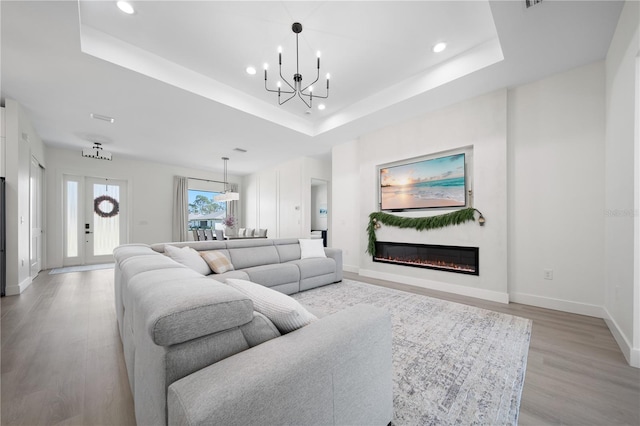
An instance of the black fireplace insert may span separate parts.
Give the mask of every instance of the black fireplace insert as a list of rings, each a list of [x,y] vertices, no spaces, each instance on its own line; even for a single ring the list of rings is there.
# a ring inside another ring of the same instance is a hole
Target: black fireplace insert
[[[374,262],[378,262],[425,268],[445,271],[464,274],[479,275],[479,247],[473,247],[434,245],[376,241],[376,255],[372,257]]]

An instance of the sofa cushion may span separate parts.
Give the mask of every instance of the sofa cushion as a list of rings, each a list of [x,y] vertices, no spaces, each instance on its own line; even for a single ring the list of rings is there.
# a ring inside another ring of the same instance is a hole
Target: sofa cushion
[[[220,282],[225,283],[227,278],[233,278],[240,279],[249,280],[248,274],[243,270],[234,270],[230,271],[220,274],[211,274],[206,277]]]
[[[228,284],[251,299],[255,310],[261,313],[271,320],[281,333],[288,333],[309,324],[317,319],[293,298],[258,284],[249,281],[233,279],[226,279]]]
[[[175,247],[171,245],[165,245],[165,251],[168,255],[170,257],[177,262],[184,265],[197,272],[203,275],[210,275],[211,270],[206,261],[200,256],[199,252],[190,247],[187,246],[180,248]]]
[[[230,259],[235,269],[243,269],[261,265],[278,264],[280,261],[276,248],[272,244],[263,246],[234,248],[233,249],[229,243],[229,249]],[[233,242],[246,241],[259,241],[257,240],[239,240]],[[263,242],[268,240],[259,240]]]
[[[297,239],[293,240],[287,241],[276,241],[275,246],[278,252],[280,258],[280,262],[286,262],[294,260],[299,260],[301,252],[300,249],[300,245]]]
[[[205,240],[203,241],[190,241],[182,242],[160,243],[153,244],[149,247],[153,250],[160,253],[164,253],[165,246],[169,245],[180,248],[187,246],[199,251],[222,249],[226,248],[226,241],[210,240]]]
[[[323,240],[319,239],[299,239],[301,254],[300,259],[315,258],[322,258],[326,257],[324,250],[323,244]]]
[[[271,320],[270,320],[264,315],[258,312],[254,311],[254,317],[251,322],[240,327],[240,329],[244,336],[250,348],[263,343],[271,339],[282,336],[281,334]]]
[[[120,262],[125,259],[131,257],[142,255],[146,255],[153,254],[152,249],[148,245],[140,244],[127,244],[116,247],[113,252],[114,258],[116,262]]]
[[[134,313],[134,323],[146,328],[153,342],[160,346],[168,346],[236,327],[249,323],[253,318],[253,305],[248,297],[228,286],[203,277],[178,279],[163,281],[163,271],[156,271],[156,273],[138,277],[135,284],[130,286],[131,297]]]
[[[229,260],[221,251],[217,250],[212,250],[210,251],[206,251],[200,252],[201,257],[204,259],[210,268],[214,273],[219,274],[234,270],[234,266]]]
[[[300,270],[300,275],[301,279],[329,274],[336,272],[336,264],[333,258],[310,258],[308,259],[304,259],[288,262],[297,266]]]
[[[290,283],[298,283],[300,280],[300,269],[294,265],[289,263],[281,264],[278,263],[258,266],[244,269],[248,276],[250,281],[269,287]]]

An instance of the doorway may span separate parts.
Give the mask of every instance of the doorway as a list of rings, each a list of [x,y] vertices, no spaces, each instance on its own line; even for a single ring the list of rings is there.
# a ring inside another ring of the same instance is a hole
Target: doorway
[[[30,225],[31,233],[30,256],[30,275],[33,280],[38,275],[42,268],[43,224],[43,194],[44,170],[35,157],[32,157],[30,168],[30,183],[29,187],[30,193]]]
[[[127,243],[127,182],[122,180],[92,177],[84,177],[64,175],[64,249],[63,264],[66,266],[105,263],[113,262],[113,249],[119,245]]]
[[[321,179],[311,178],[311,232],[312,238],[322,238],[325,248],[328,244],[328,217],[329,213],[328,202],[328,182]]]

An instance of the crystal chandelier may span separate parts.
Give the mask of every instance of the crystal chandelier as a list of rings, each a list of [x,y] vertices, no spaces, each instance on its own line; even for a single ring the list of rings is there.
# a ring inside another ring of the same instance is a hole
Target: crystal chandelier
[[[230,159],[227,157],[221,157],[224,162],[224,193],[214,196],[214,201],[226,202],[229,201],[239,200],[239,193],[231,191],[227,189],[228,182],[227,175],[227,161]]]
[[[298,36],[302,31],[302,26],[299,22],[292,23],[292,30],[296,35],[296,72],[293,77],[293,85],[282,76],[282,49],[279,47],[279,70],[280,78],[285,82],[288,87],[283,89],[279,80],[277,83],[277,89],[270,89],[267,85],[267,63],[264,68],[265,88],[268,92],[278,93],[278,99],[279,105],[282,105],[297,95],[304,103],[307,107],[311,108],[314,97],[324,99],[328,98],[329,90],[329,83],[330,75],[326,74],[326,93],[324,96],[312,93],[314,89],[313,85],[319,80],[320,68],[320,52],[318,52],[317,59],[317,77],[312,83],[303,88],[302,85],[302,76],[299,70]],[[281,94],[290,95],[282,101]]]

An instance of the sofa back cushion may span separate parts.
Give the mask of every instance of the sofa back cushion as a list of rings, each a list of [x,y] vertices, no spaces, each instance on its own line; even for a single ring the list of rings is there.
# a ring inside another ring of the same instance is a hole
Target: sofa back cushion
[[[275,246],[278,252],[281,263],[301,259],[301,254],[300,245],[298,239],[279,239],[274,241]]]
[[[165,246],[168,245],[174,246],[180,248],[187,246],[199,251],[222,249],[226,248],[226,241],[210,240],[206,240],[204,241],[194,241],[180,242],[162,243],[158,243],[150,245],[151,249],[157,252],[161,253],[165,253]]]
[[[232,248],[229,249],[230,259],[236,270],[269,264],[277,264],[280,260],[276,248],[272,245],[268,246],[258,247]]]

